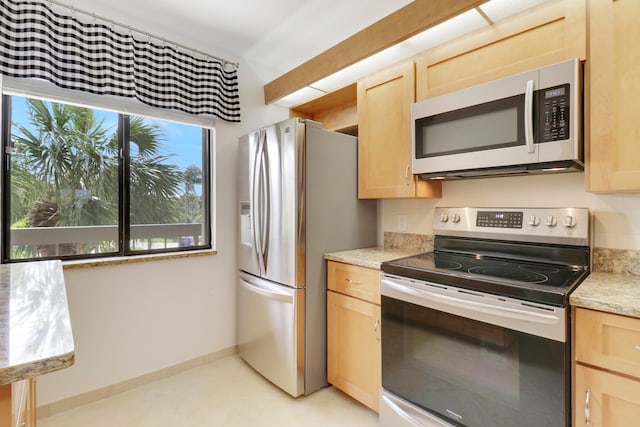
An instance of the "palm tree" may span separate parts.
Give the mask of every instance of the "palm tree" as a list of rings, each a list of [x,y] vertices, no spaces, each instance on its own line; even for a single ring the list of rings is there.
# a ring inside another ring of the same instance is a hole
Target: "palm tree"
[[[18,219],[26,206],[37,210],[37,201],[49,207],[55,206],[58,212],[50,221],[28,224],[32,226],[78,225],[117,224],[117,187],[118,171],[117,146],[110,145],[109,132],[102,120],[97,120],[90,109],[29,99],[27,103],[30,126],[19,126],[18,131],[12,134],[12,143],[16,154],[12,158],[12,211],[14,219]],[[35,216],[43,220],[43,216],[34,212]]]
[[[13,154],[11,168],[11,211],[12,223],[26,217],[26,227],[114,225],[118,223],[119,207],[118,183],[119,177],[119,147],[116,129],[106,125],[104,119],[99,119],[92,109],[31,99],[26,99],[29,125],[19,125],[12,133]],[[177,206],[177,196],[184,176],[178,167],[169,163],[170,156],[162,154],[162,135],[158,127],[147,123],[141,117],[131,117],[130,122],[130,142],[138,151],[130,160],[130,181],[131,223],[165,223],[181,216]]]
[[[196,165],[189,165],[184,172],[184,194],[182,198],[184,206],[184,223],[191,223],[200,221],[202,216],[201,209],[202,207],[201,198],[195,194],[195,185],[202,184],[202,170]]]
[[[181,217],[178,197],[180,188],[184,178],[184,174],[177,165],[169,163],[171,159],[170,155],[162,154],[162,146],[161,142],[164,138],[158,127],[146,122],[140,117],[131,117],[130,122],[130,142],[135,144],[137,148],[137,155],[130,155],[130,218],[132,224],[163,224],[179,222]]]

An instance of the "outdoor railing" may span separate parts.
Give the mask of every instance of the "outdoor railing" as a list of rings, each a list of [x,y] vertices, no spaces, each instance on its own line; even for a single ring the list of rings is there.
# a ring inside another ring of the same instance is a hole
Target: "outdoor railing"
[[[23,246],[40,247],[44,245],[55,248],[50,255],[59,255],[59,247],[63,245],[76,245],[76,251],[82,246],[91,245],[98,246],[110,242],[115,246],[119,239],[117,225],[106,225],[102,226],[78,226],[56,227],[11,228],[11,247]],[[154,249],[198,245],[203,228],[202,223],[182,223],[178,224],[143,224],[130,226],[131,234],[130,239],[138,247],[145,244],[147,249]]]

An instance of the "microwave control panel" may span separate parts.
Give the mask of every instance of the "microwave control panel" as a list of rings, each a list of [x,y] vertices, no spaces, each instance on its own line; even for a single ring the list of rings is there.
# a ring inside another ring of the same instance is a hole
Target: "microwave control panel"
[[[570,123],[569,124],[570,87],[569,83],[557,86],[540,90],[538,91],[538,100],[540,111],[540,132],[539,139],[540,143],[569,139],[570,135],[569,129]]]

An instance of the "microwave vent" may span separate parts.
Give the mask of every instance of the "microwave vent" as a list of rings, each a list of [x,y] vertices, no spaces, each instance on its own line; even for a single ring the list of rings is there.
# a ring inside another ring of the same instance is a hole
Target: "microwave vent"
[[[584,164],[578,161],[569,160],[563,161],[540,163],[521,165],[512,165],[503,167],[483,168],[463,170],[417,174],[421,179],[428,180],[452,180],[478,178],[514,176],[521,175],[543,174],[556,173],[579,172],[584,170]]]

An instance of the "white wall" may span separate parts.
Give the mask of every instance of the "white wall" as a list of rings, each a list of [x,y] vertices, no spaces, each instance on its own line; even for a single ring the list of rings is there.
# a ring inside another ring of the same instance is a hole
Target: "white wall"
[[[442,199],[426,200],[384,200],[383,205],[383,230],[391,232],[404,232],[420,234],[432,234],[433,208],[439,206],[508,207],[585,207],[590,209],[594,217],[594,246],[603,248],[640,250],[640,194],[624,194],[608,195],[588,193],[584,190],[584,173],[570,173],[548,175],[473,179],[458,181],[447,181],[443,183],[443,195]],[[407,215],[407,230],[402,230],[398,228],[398,215]]]
[[[215,227],[217,255],[171,260],[67,270],[65,275],[76,353],[76,364],[70,368],[39,377],[37,398],[39,406],[81,394],[218,351],[235,345],[236,215],[236,182],[237,140],[239,136],[257,127],[287,118],[289,110],[274,106],[264,107],[262,85],[250,68],[241,62],[239,70],[242,124],[232,124],[218,121],[216,125],[215,169],[216,215]],[[229,60],[238,60],[225,54]]]

